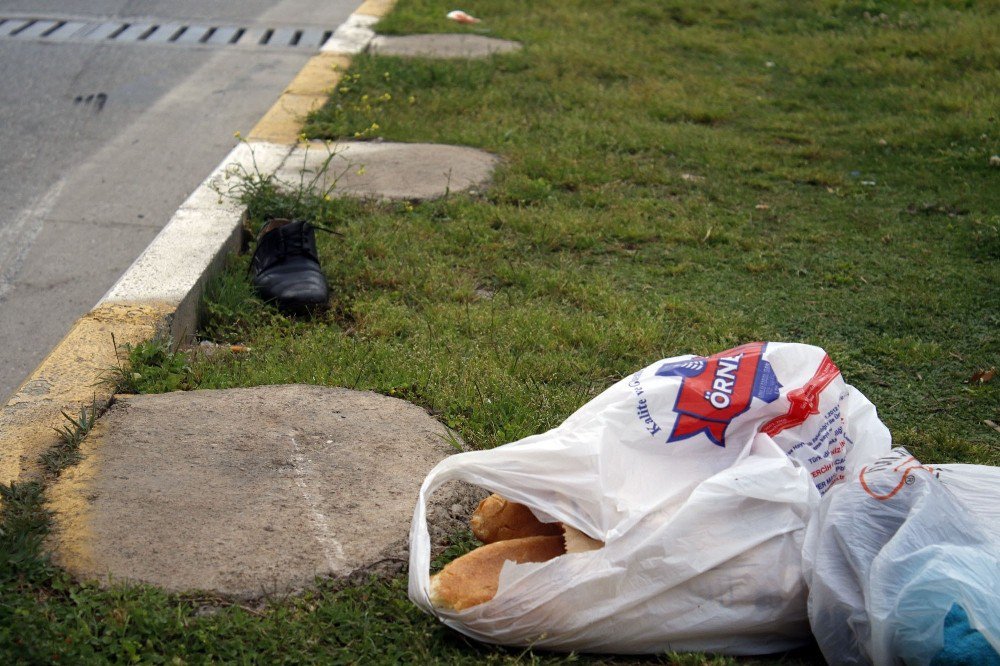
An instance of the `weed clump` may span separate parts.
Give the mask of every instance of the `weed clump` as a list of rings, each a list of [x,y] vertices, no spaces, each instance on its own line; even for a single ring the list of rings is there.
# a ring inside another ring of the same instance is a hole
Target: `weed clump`
[[[355,208],[347,201],[335,197],[334,192],[338,181],[355,166],[341,159],[336,144],[330,141],[308,142],[304,133],[299,140],[308,145],[302,153],[302,165],[297,179],[287,180],[261,170],[254,157],[249,168],[241,164],[229,165],[222,180],[213,182],[212,186],[220,197],[234,200],[246,209],[245,229],[251,239],[256,239],[261,228],[274,218],[283,218],[309,221],[316,228],[335,233],[334,227],[348,219]],[[315,151],[321,151],[322,160],[317,166],[310,166],[310,155]],[[252,157],[254,152],[253,147],[248,144]],[[236,132],[239,141],[246,141]]]
[[[75,417],[63,411],[62,415],[68,423],[54,429],[60,435],[60,443],[46,450],[41,456],[40,461],[44,469],[50,474],[54,475],[59,473],[62,469],[79,461],[79,445],[93,427],[102,410],[99,406],[96,397],[91,406],[81,407],[79,416]]]
[[[119,358],[119,364],[112,372],[112,380],[115,386],[115,392],[127,394],[158,393],[180,390],[189,390],[198,386],[198,377],[189,362],[187,355],[176,346],[171,346],[169,340],[158,338],[139,343],[135,345],[127,344],[123,345],[126,355],[126,363]]]
[[[387,70],[379,72],[368,70],[361,72],[355,70],[345,74],[337,87],[329,105],[325,108],[322,117],[323,127],[329,130],[336,128],[332,134],[328,130],[324,135],[357,140],[368,140],[380,136],[383,129],[382,123],[391,110],[404,109],[417,105],[416,92],[411,90],[407,95],[400,95],[396,90],[391,72]]]

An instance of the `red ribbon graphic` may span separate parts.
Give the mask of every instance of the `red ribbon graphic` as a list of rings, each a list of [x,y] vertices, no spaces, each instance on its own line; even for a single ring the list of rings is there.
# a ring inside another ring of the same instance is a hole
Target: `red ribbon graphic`
[[[841,373],[827,354],[823,359],[812,378],[801,387],[789,392],[786,396],[790,404],[787,413],[768,421],[761,429],[762,432],[772,437],[785,430],[802,424],[811,416],[819,413],[819,394]]]

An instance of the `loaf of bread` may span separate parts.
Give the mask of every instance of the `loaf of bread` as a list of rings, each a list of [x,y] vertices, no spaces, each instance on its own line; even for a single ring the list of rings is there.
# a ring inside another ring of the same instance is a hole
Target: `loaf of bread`
[[[544,523],[538,520],[525,505],[509,501],[495,493],[480,502],[470,519],[470,526],[476,538],[486,544],[490,544],[494,542],[531,536],[553,536],[563,534],[560,523]]]
[[[533,562],[545,562],[565,553],[562,535],[548,536],[534,536],[498,541],[481,547],[454,560],[443,568],[441,572],[431,577],[430,586],[430,600],[436,607],[454,610],[462,610],[489,601],[496,595],[501,570],[505,561],[518,563]]]
[[[582,532],[568,525],[561,524],[563,531],[564,547],[567,554],[586,552],[596,550],[601,548],[605,545],[604,542],[594,539]]]

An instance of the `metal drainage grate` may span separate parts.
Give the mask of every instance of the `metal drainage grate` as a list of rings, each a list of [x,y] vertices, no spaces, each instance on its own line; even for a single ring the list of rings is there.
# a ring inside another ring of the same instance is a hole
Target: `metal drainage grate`
[[[0,38],[24,39],[57,42],[92,41],[111,41],[121,43],[145,43],[185,45],[228,46],[318,49],[334,32],[317,28],[298,29],[286,27],[268,28],[255,27],[251,28],[215,25],[196,25],[149,20],[130,22],[101,22],[70,19],[0,17]]]

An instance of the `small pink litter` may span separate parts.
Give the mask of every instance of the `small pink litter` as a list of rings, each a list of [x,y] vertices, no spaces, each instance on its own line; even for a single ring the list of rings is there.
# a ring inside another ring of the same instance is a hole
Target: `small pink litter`
[[[471,24],[480,23],[481,19],[472,16],[461,10],[453,10],[446,15],[448,19],[465,24]]]

